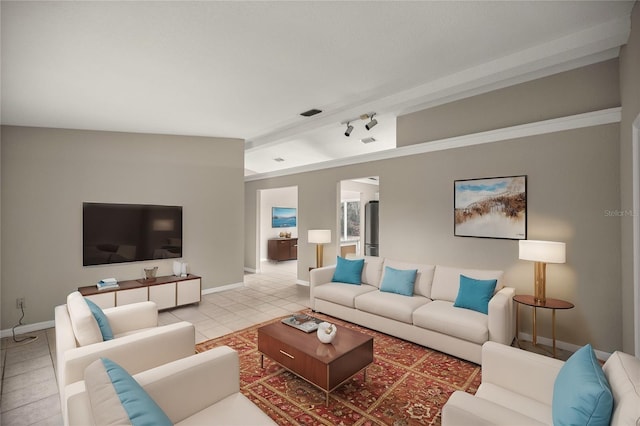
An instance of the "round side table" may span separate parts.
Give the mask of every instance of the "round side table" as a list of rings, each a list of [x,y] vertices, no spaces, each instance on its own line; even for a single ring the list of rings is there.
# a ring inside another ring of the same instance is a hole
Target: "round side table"
[[[519,339],[518,335],[519,331],[519,308],[520,304],[532,307],[533,309],[532,315],[533,321],[532,342],[533,346],[537,346],[537,333],[536,314],[537,308],[548,309],[552,309],[552,330],[553,352],[553,357],[556,358],[556,346],[555,323],[555,315],[557,309],[570,309],[574,307],[574,304],[563,300],[557,299],[547,298],[544,303],[536,302],[534,296],[530,295],[516,295],[512,298],[516,303],[516,337],[519,347]]]

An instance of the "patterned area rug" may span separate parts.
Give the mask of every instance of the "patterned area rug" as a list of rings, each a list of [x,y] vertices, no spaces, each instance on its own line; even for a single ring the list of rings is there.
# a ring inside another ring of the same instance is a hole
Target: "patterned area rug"
[[[260,355],[257,349],[257,330],[260,326],[279,320],[274,320],[198,344],[195,351],[202,352],[217,346],[226,345],[239,352],[240,362],[240,390],[280,425],[439,425],[441,421],[441,409],[454,390],[462,390],[474,394],[481,381],[480,366],[415,344],[324,315],[305,310],[304,312],[361,332],[374,337],[374,363],[367,368],[366,383],[363,383],[363,374],[359,373],[331,393],[328,407],[325,406],[325,393],[284,369],[268,358],[264,358],[264,369],[260,368]]]

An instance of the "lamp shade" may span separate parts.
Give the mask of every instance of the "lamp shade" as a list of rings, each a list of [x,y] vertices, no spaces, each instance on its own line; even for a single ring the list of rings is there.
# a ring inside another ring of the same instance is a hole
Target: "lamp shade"
[[[565,256],[566,252],[565,247],[565,243],[559,242],[532,240],[519,240],[519,259],[547,263],[565,263]]]
[[[311,243],[322,244],[331,242],[331,230],[308,230],[308,242]]]

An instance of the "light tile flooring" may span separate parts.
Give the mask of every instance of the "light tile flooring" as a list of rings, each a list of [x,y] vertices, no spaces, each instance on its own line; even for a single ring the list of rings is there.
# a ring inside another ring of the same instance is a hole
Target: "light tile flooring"
[[[246,274],[244,278],[245,286],[236,289],[204,295],[200,304],[160,312],[159,321],[163,325],[185,320],[195,324],[197,342],[208,340],[258,323],[303,309],[309,305],[309,288],[296,284],[296,261],[290,261],[274,264],[265,262],[261,266],[261,274]],[[2,339],[0,361],[2,378],[0,408],[0,424],[5,426],[16,425],[62,425],[55,372],[55,337],[53,328],[29,334],[38,338],[30,342],[15,343],[11,337]]]

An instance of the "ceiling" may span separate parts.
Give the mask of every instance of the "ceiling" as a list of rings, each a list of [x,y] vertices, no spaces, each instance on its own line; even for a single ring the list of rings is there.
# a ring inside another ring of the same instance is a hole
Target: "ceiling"
[[[503,2],[477,1],[317,1],[281,2],[271,1],[61,2],[1,1],[1,114],[2,124],[46,127],[241,138],[246,140],[245,175],[270,173],[395,148],[395,117],[418,109],[618,56],[618,47],[627,41],[633,1],[525,1]],[[358,116],[376,111],[379,125],[367,132]],[[354,130],[350,138],[344,137],[345,121],[355,118]],[[298,114],[314,107],[324,112],[308,119]],[[373,136],[377,141],[365,145],[359,140]]]

